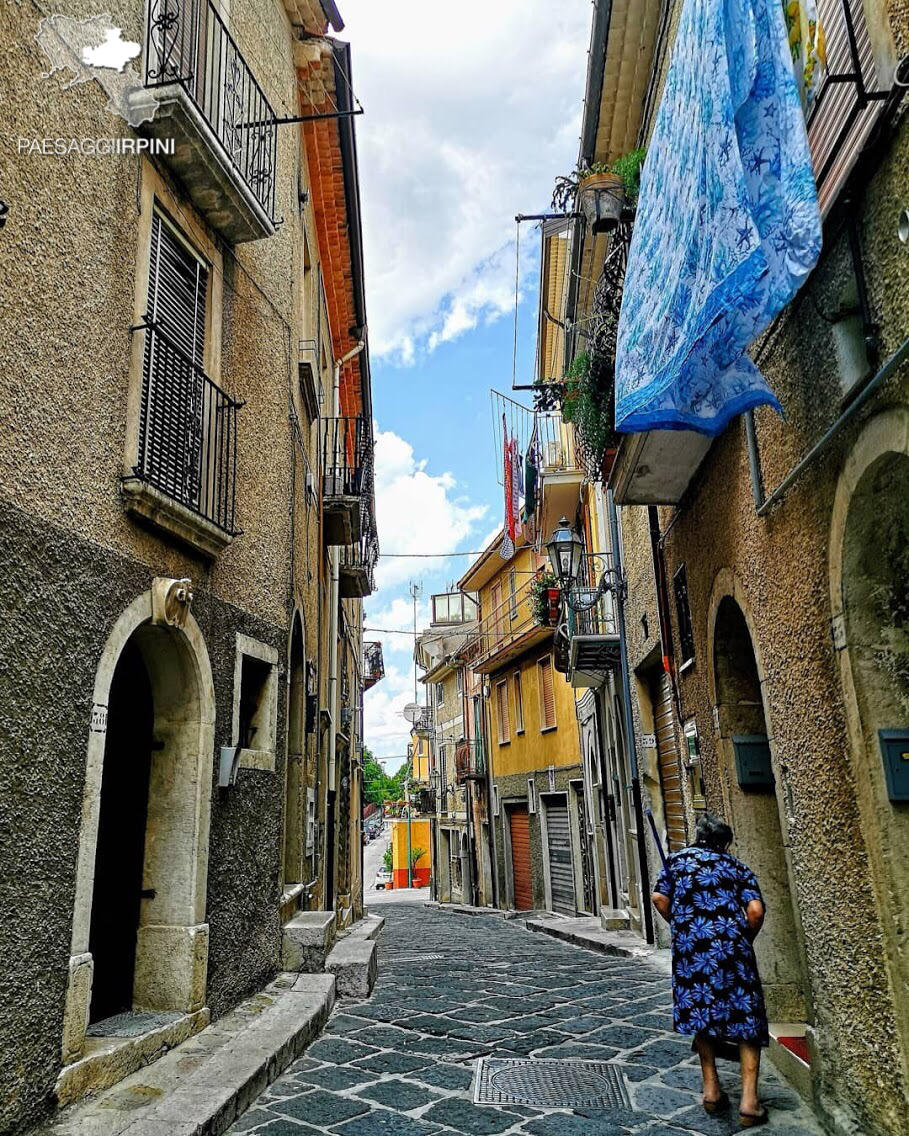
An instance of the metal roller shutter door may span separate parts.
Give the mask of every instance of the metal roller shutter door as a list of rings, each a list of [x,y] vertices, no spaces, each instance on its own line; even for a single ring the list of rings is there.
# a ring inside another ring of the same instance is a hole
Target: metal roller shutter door
[[[509,809],[509,818],[514,889],[514,901],[516,910],[529,910],[533,908],[533,895],[530,854],[529,817],[526,808]]]
[[[576,912],[574,881],[568,808],[564,803],[546,804],[546,814],[552,905],[555,912],[574,916]]]
[[[684,803],[682,793],[680,760],[678,750],[672,682],[669,673],[663,672],[654,691],[654,705],[655,727],[660,777],[664,804],[669,850],[674,852],[687,844]]]

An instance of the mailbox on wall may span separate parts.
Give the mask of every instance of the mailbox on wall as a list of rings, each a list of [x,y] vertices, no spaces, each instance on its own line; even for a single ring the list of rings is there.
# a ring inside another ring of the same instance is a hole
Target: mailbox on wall
[[[734,750],[738,783],[743,790],[751,790],[764,791],[773,789],[775,781],[772,769],[770,748],[768,738],[763,735],[744,735],[732,737]]]
[[[889,800],[894,801],[909,801],[909,730],[879,730],[879,737],[882,750]]]

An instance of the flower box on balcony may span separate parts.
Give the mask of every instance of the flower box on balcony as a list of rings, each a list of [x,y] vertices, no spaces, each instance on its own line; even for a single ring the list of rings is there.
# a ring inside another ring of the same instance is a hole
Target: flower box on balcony
[[[613,173],[598,173],[585,178],[580,182],[578,194],[578,205],[585,216],[592,233],[596,234],[609,232],[617,227],[625,204],[625,189],[622,177]]]

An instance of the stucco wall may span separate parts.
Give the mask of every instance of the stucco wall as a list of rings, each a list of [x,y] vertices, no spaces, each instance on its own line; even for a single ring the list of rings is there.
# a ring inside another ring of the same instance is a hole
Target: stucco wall
[[[708,652],[716,596],[733,576],[752,624],[754,645],[764,681],[763,696],[772,743],[783,837],[789,848],[797,918],[801,919],[818,1044],[821,1105],[844,1130],[872,1134],[900,1131],[907,1083],[896,1040],[892,993],[883,963],[880,882],[870,872],[868,841],[877,837],[860,823],[837,657],[832,637],[829,574],[830,520],[838,475],[863,423],[883,407],[908,402],[909,376],[905,368],[841,433],[829,452],[808,471],[766,520],[755,515],[741,425],[735,424],[715,444],[666,543],[670,571],[686,562],[697,658],[695,666],[679,679],[683,713],[697,715],[711,807],[731,809],[733,826],[744,806],[716,743]],[[827,228],[824,261],[785,318],[760,364],[787,411],[785,421],[767,410],[757,413],[757,428],[765,488],[771,491],[835,418],[841,397],[829,324],[817,314],[834,309],[848,282],[849,265],[845,240]],[[904,125],[857,210],[870,296],[885,358],[909,332],[909,261],[896,236],[896,221],[909,181],[909,131]]]
[[[0,503],[2,566],[0,604],[6,615],[2,641],[0,715],[14,725],[13,759],[0,763],[0,859],[4,866],[4,910],[0,980],[4,1007],[0,1046],[5,1074],[0,1103],[0,1130],[36,1120],[49,1101],[59,1067],[82,797],[94,677],[104,643],[124,608],[151,585],[147,566],[29,517],[8,503]],[[275,771],[241,770],[236,787],[220,791],[213,775],[207,910],[210,927],[208,998],[214,1014],[221,1012],[267,980],[278,968],[278,851],[283,780],[283,692],[279,703],[278,766]],[[192,611],[204,634],[211,660],[216,692],[216,747],[230,743],[237,630],[281,648],[285,633],[222,603],[202,581],[196,585]]]

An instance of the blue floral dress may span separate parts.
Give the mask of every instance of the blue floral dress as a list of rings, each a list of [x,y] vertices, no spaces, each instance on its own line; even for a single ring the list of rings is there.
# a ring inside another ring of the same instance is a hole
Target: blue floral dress
[[[746,934],[745,906],[753,900],[763,901],[754,873],[743,863],[729,855],[700,847],[689,847],[672,854],[657,881],[655,890],[669,898],[673,953],[674,1030],[682,1034],[703,1033],[714,1038],[769,1044],[767,1017],[753,947]]]

